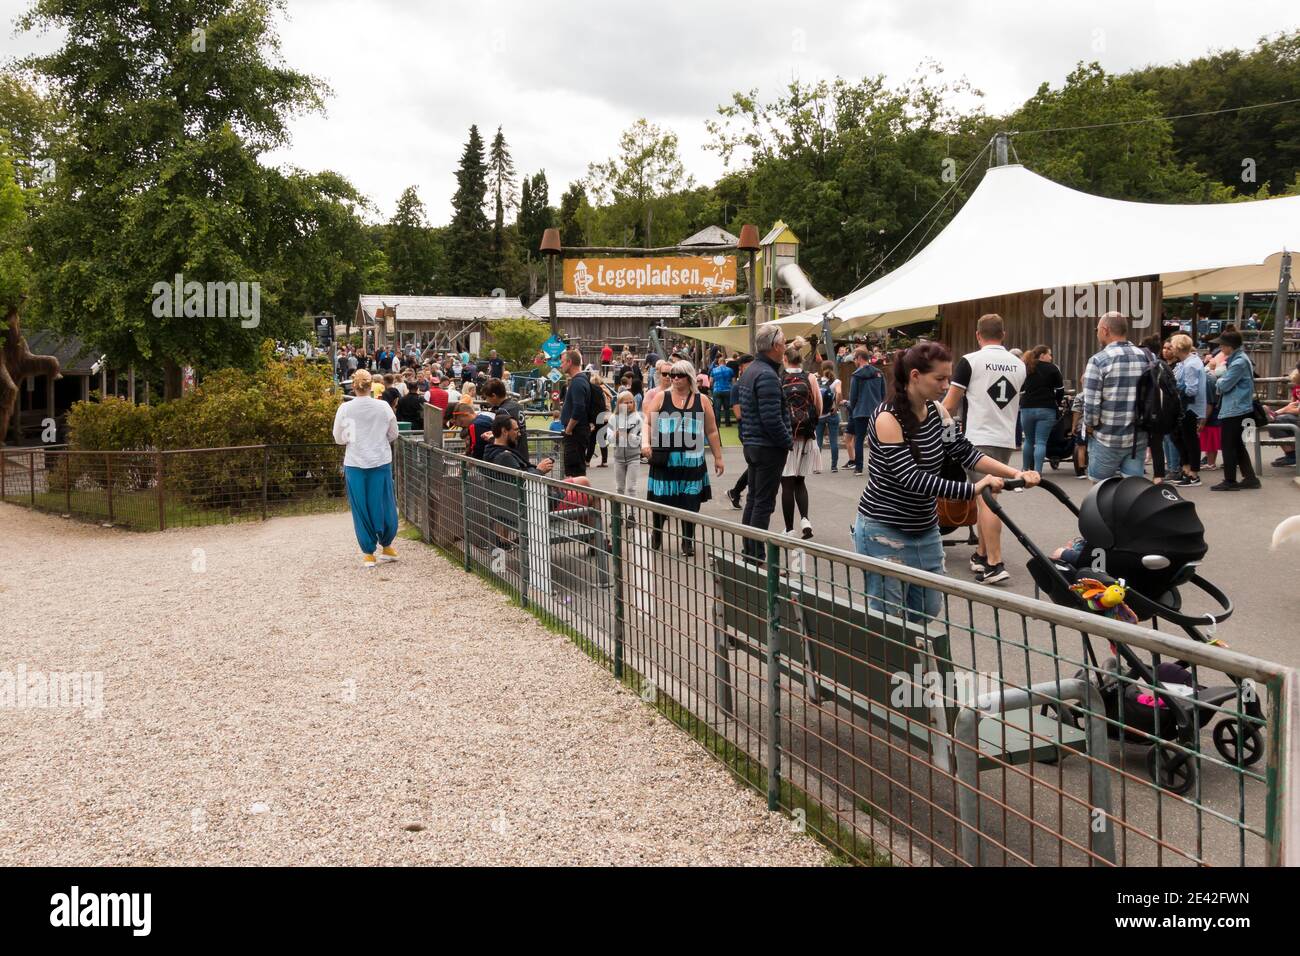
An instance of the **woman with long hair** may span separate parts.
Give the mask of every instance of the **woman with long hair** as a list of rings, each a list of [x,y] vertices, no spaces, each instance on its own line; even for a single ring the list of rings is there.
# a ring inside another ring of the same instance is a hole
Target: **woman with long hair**
[[[336,413],[333,429],[335,443],[346,446],[344,465],[345,482],[357,541],[362,551],[364,568],[373,568],[378,561],[396,561],[398,556],[392,545],[398,529],[398,516],[393,478],[391,443],[397,439],[399,431],[394,411],[388,403],[372,395],[372,374],[359,369],[352,377],[353,399],[342,403]],[[382,548],[377,559],[375,551]]]
[[[1044,344],[1036,346],[1023,355],[1027,373],[1022,389],[1020,418],[1023,435],[1022,448],[1022,468],[1040,473],[1046,456],[1047,443],[1058,417],[1060,402],[1064,394],[1063,374],[1054,363],[1050,347]]]
[[[980,452],[958,431],[941,404],[952,376],[952,355],[946,346],[931,341],[894,353],[889,393],[868,423],[866,436],[871,460],[868,482],[860,499],[854,537],[856,550],[864,555],[936,573],[944,572],[943,546],[938,527],[937,498],[971,500],[985,488],[999,492],[1004,478],[1023,478],[1028,485],[1037,485],[1040,476],[1034,470],[1018,471]],[[941,592],[909,584],[884,574],[868,573],[865,578],[870,607],[900,614],[904,608],[912,621],[936,617],[941,607]],[[947,462],[985,474],[977,483],[940,477]]]
[[[712,452],[715,474],[720,477],[724,470],[720,439],[714,410],[709,399],[699,394],[695,369],[688,361],[680,360],[670,366],[666,376],[671,385],[647,398],[643,406],[642,457],[650,461],[647,489],[648,500],[695,512],[699,512],[701,503],[711,499],[711,489],[705,455],[706,447]],[[695,523],[683,521],[681,551],[687,557],[693,556]],[[653,516],[652,546],[657,550],[662,546],[662,532],[665,516],[656,512]]]
[[[803,369],[803,349],[797,345],[789,345],[785,352],[785,369],[782,379],[782,389],[794,409],[800,401],[805,407],[804,432],[797,421],[794,428],[793,447],[786,459],[781,478],[781,502],[786,534],[795,534],[794,518],[797,505],[801,521],[800,534],[803,539],[813,538],[813,531],[810,519],[810,504],[806,481],[808,474],[820,472],[821,458],[816,436],[816,427],[821,415],[821,389],[817,377]]]

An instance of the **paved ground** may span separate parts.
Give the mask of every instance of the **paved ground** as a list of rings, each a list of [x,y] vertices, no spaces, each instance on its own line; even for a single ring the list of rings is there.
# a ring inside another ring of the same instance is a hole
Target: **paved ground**
[[[1219,632],[1234,650],[1300,667],[1300,590],[1295,573],[1300,566],[1300,546],[1292,545],[1271,553],[1269,546],[1274,527],[1285,518],[1300,513],[1300,491],[1291,480],[1295,470],[1270,468],[1266,462],[1277,454],[1266,450],[1264,486],[1260,491],[1227,494],[1210,492],[1209,485],[1222,479],[1222,471],[1204,471],[1205,485],[1181,492],[1196,503],[1210,549],[1202,567],[1202,575],[1220,586],[1235,602],[1234,616]],[[852,550],[850,529],[865,481],[843,470],[830,475],[828,453],[823,474],[810,477],[812,519],[816,542]],[[1039,545],[1051,551],[1077,533],[1072,517],[1050,494],[1033,490],[1003,496],[1003,507]],[[1024,568],[1028,555],[1008,531],[1004,536],[1004,559],[1014,578],[1001,586],[1032,596],[1033,584]],[[1064,487],[1076,503],[1086,495],[1092,483],[1074,478],[1072,466],[1063,463],[1061,470],[1046,474]],[[739,447],[724,447],[725,476],[716,484],[729,489],[745,466]],[[973,580],[967,564],[972,549],[964,545],[948,548],[948,567],[953,575]],[[716,498],[703,506],[704,513],[733,520],[740,518],[722,494],[715,491]],[[614,489],[613,466],[600,470],[597,458],[588,474],[596,488]],[[779,504],[771,528],[778,529],[782,522]],[[1196,610],[1210,607],[1202,602],[1188,604]],[[639,492],[644,495],[644,467]]]
[[[14,558],[0,566],[6,628],[0,638],[0,679],[23,668],[32,688],[35,672],[100,672],[103,686],[84,684],[87,702],[103,701],[97,718],[80,708],[0,707],[0,865],[185,864],[820,864],[826,854],[729,777],[704,751],[564,640],[417,542],[399,542],[403,561],[372,572],[359,569],[347,514],[274,519],[264,523],[144,535],[101,529],[0,504],[0,547]]]

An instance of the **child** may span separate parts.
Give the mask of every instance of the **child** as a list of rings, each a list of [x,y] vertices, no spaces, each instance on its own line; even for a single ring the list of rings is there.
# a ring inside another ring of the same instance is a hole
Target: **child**
[[[561,410],[557,408],[552,411],[552,420],[549,427],[550,432],[559,433],[563,431],[563,426],[560,420],[561,414]]]
[[[636,406],[635,397],[629,389],[624,389],[618,394],[611,426],[614,453],[617,494],[637,495],[637,483],[641,466],[641,437],[642,417]]]

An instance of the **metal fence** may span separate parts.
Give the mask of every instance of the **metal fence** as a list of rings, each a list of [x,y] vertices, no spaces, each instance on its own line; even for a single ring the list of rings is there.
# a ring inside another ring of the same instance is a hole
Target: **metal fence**
[[[271,516],[335,510],[347,504],[342,471],[343,447],[332,444],[267,445],[146,452],[88,451],[41,447],[0,449],[0,501],[135,530],[160,530],[263,519]]]
[[[1191,640],[707,517],[475,461],[412,436],[397,442],[398,497],[403,514],[433,544],[569,636],[589,655],[689,733],[736,776],[852,862],[864,864],[1245,865],[1297,863],[1296,728],[1300,723],[1296,670]],[[1181,660],[1199,683],[1236,685],[1223,704],[1192,707],[1193,732],[1172,736],[1169,686],[1151,687],[1111,662],[1111,641],[1160,664]],[[867,571],[936,589],[944,596],[939,618],[919,624],[904,620],[902,608],[869,606],[863,595]],[[762,552],[762,562],[742,557],[746,538]]]

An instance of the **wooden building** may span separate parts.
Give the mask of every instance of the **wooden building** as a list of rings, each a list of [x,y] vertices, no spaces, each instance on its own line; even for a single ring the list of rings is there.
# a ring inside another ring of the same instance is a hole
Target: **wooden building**
[[[596,352],[608,344],[617,352],[627,345],[644,354],[650,330],[656,326],[675,326],[680,324],[682,307],[676,304],[654,305],[610,305],[594,303],[560,302],[556,305],[558,330],[561,337],[585,353]],[[543,321],[549,322],[549,306],[547,296],[541,296],[530,308],[531,314]]]
[[[381,346],[416,343],[445,351],[451,349],[477,352],[491,322],[503,319],[536,319],[535,315],[523,306],[518,299],[509,297],[463,297],[369,294],[360,296],[353,325],[362,334],[364,347],[369,351]]]

